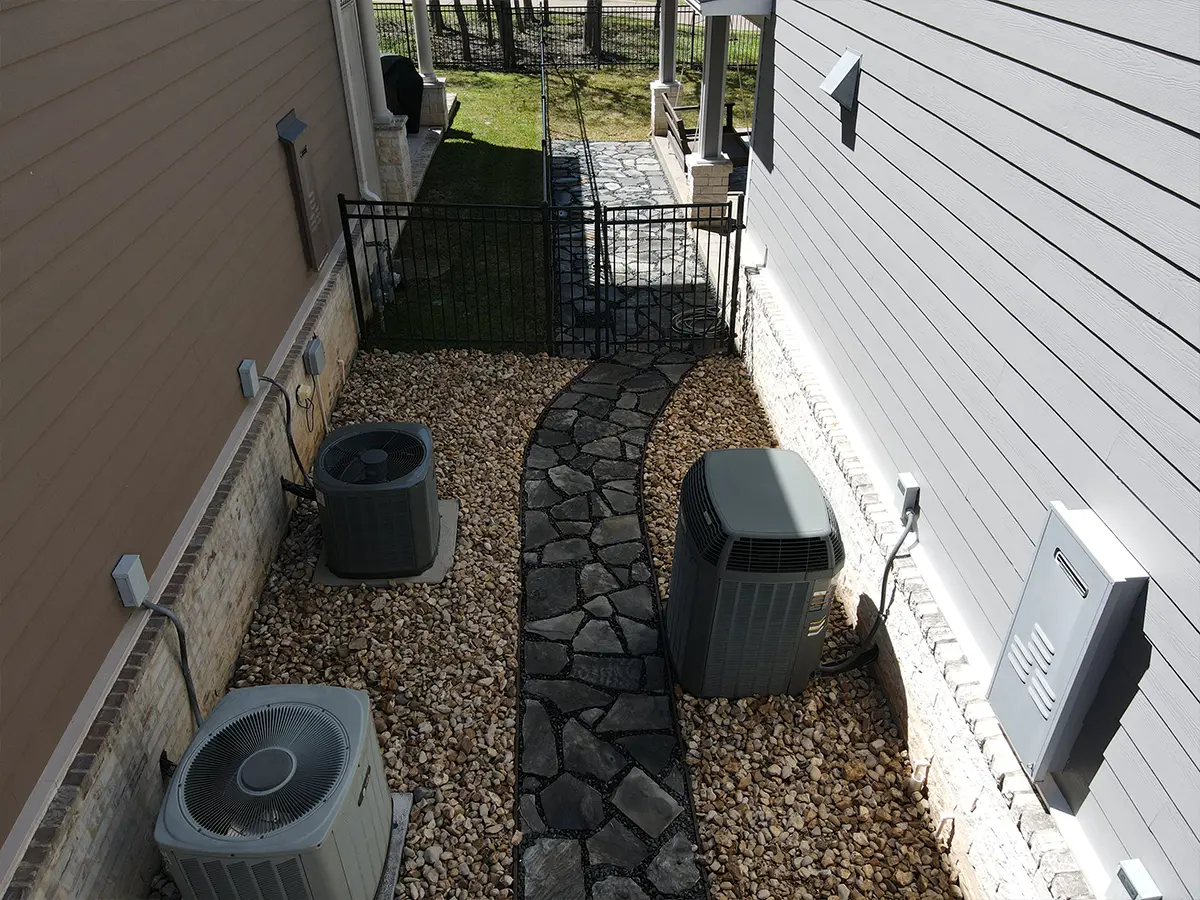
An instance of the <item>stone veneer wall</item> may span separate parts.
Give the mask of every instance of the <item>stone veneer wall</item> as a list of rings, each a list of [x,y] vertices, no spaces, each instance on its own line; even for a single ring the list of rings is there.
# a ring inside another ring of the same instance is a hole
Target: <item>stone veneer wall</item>
[[[161,867],[152,832],[165,787],[159,765],[160,753],[178,762],[195,732],[177,659],[178,644],[172,627],[157,615],[149,619],[49,806],[4,895],[4,900],[135,900],[146,895],[150,879]],[[271,561],[286,530],[291,504],[280,489],[280,475],[298,480],[283,429],[283,401],[273,388],[238,448],[158,603],[175,608],[188,630],[189,654],[201,706],[206,714],[222,696]],[[358,345],[357,323],[349,269],[344,254],[333,269],[276,377],[292,394],[303,375],[300,353],[312,334],[320,335],[326,349],[327,367],[320,380],[327,410],[331,410]],[[309,467],[325,429],[317,409],[313,433],[307,431],[303,414],[294,414],[293,431],[299,451]],[[360,251],[359,272],[366,271]]]
[[[375,121],[375,143],[380,173],[382,199],[389,202],[412,202],[415,198],[414,180],[407,128],[408,115],[392,116],[390,121]]]
[[[916,776],[926,784],[929,812],[957,865],[965,897],[1000,900],[1053,897],[1083,900],[1092,896],[1078,866],[1015,758],[956,639],[911,559],[896,563],[897,594],[875,666],[907,738]],[[873,620],[883,563],[900,527],[882,503],[815,371],[762,274],[747,268],[738,334],[741,351],[781,445],[799,451],[812,467],[835,509],[846,545],[847,561],[838,594],[861,630]]]

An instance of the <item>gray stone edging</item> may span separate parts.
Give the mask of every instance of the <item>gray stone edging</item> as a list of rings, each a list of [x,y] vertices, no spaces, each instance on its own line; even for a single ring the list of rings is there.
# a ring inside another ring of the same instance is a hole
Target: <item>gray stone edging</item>
[[[914,562],[907,559],[896,562],[895,575],[904,604],[898,605],[887,625],[891,642],[881,655],[880,669],[891,663],[900,670],[891,678],[880,675],[899,716],[909,713],[909,729],[924,728],[933,733],[917,736],[931,752],[924,771],[932,812],[941,822],[960,869],[966,895],[1008,900],[1029,896],[1090,900],[1094,897],[1079,867],[1009,746],[986,699],[986,687],[977,678]],[[778,348],[794,381],[785,392],[803,401],[810,423],[804,439],[810,444],[823,443],[842,485],[823,485],[834,494],[838,486],[853,500],[852,514],[867,537],[862,566],[871,573],[863,587],[872,598],[870,612],[876,613],[874,595],[884,560],[900,531],[879,497],[815,371],[798,360],[770,288],[757,269],[746,268],[746,300],[740,338],[743,343],[769,338]],[[840,519],[845,518],[846,504],[834,504]],[[777,377],[777,373],[755,372],[755,379]],[[754,346],[744,348],[753,368]],[[938,759],[938,747],[947,758]]]

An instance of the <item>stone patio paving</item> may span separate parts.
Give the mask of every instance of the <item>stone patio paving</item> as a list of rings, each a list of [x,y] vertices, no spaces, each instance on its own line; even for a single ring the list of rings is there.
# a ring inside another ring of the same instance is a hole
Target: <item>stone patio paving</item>
[[[662,897],[701,898],[706,892],[693,850],[696,828],[685,776],[646,541],[640,513],[641,457],[651,423],[691,364],[687,356],[630,353],[588,367],[546,409],[528,449],[522,498],[524,538],[519,776],[521,844],[517,896],[531,900],[649,900]]]
[[[692,312],[718,312],[722,304],[705,261],[714,255],[700,252],[698,241],[718,247],[723,239],[717,232],[694,228],[694,219],[708,217],[708,212],[677,210],[669,183],[650,142],[590,142],[595,177],[587,165],[585,146],[580,140],[554,142],[554,204],[570,208],[560,212],[555,228],[554,250],[560,300],[555,338],[564,356],[601,356],[621,350],[652,351],[664,349],[702,352],[706,350],[680,327],[680,317]],[[596,201],[607,207],[603,245],[597,253]],[[604,290],[596,291],[598,265]]]

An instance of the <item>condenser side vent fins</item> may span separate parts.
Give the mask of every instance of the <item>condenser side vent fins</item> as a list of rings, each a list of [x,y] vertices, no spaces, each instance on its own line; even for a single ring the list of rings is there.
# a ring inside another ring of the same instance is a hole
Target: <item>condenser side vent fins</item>
[[[742,572],[780,573],[785,572],[798,573],[820,571],[832,568],[828,542],[823,538],[768,539],[747,537],[735,540],[731,549],[727,565],[727,570]]]
[[[696,465],[689,470],[683,481],[681,495],[681,509],[686,527],[692,535],[703,559],[712,564],[718,564],[729,535],[720,527],[718,516],[709,494],[703,465]]]

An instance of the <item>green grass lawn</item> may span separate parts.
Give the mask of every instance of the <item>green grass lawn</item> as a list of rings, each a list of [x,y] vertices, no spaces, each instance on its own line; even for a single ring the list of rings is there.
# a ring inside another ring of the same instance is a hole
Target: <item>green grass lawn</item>
[[[529,74],[447,71],[448,89],[459,95],[460,107],[455,122],[435,155],[418,199],[427,202],[502,203],[538,203],[541,199],[540,78]],[[635,141],[649,138],[649,85],[656,74],[651,70],[579,70],[559,70],[549,77],[552,135],[559,139],[577,139],[581,136],[572,85],[577,84],[590,140]],[[727,99],[735,103],[735,124],[748,129],[752,117],[754,93],[753,73],[731,70],[727,77]],[[683,72],[683,105],[698,105],[700,90],[699,73]],[[694,128],[695,112],[684,117]]]
[[[481,346],[486,340],[497,340],[495,348],[518,346],[536,350],[545,343],[545,249],[539,214],[519,211],[472,212],[452,211],[420,214],[423,219],[409,222],[396,246],[396,261],[407,283],[381,321],[371,343],[392,349],[419,349],[431,340],[439,346]],[[448,89],[458,95],[460,106],[454,123],[435,154],[418,198],[421,203],[531,205],[542,201],[542,174],[540,77],[524,74],[446,71]],[[554,74],[549,81],[552,134],[558,140],[579,139],[580,131],[574,91],[577,84],[589,139],[599,141],[648,140],[650,71],[577,70]],[[727,98],[735,102],[738,123],[748,123],[753,99],[753,79],[730,72]],[[700,75],[684,76],[684,102],[698,104]]]

